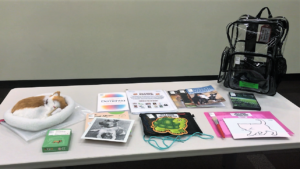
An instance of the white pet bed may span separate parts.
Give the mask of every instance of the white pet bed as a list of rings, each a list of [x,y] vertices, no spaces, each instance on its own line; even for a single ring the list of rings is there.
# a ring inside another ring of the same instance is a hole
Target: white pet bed
[[[33,131],[39,131],[56,125],[61,123],[67,119],[74,111],[75,105],[75,103],[71,97],[62,95],[65,99],[68,105],[58,113],[55,114],[44,119],[30,119],[22,117],[16,116],[15,116],[11,113],[11,109],[5,112],[4,117],[5,122],[10,125],[17,128],[24,130]]]

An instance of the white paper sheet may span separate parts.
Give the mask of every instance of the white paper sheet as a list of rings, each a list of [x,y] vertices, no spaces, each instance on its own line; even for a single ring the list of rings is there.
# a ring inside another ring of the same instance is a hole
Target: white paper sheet
[[[252,119],[244,118],[225,118],[223,119],[231,133],[234,139],[252,138],[267,137],[290,137],[290,136],[275,120],[271,119]]]
[[[178,112],[177,108],[166,91],[162,90],[127,90],[126,92],[128,99],[130,109],[131,113],[136,114],[145,113],[149,113],[170,112]]]

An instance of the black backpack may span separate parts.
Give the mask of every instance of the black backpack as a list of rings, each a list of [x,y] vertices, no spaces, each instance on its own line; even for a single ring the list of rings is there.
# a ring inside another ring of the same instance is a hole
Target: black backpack
[[[241,16],[238,20],[227,25],[226,29],[230,47],[226,47],[222,53],[220,70],[218,78],[218,83],[224,81],[224,86],[236,90],[249,91],[269,95],[275,95],[278,86],[286,73],[287,68],[286,61],[282,54],[282,49],[288,33],[289,25],[288,20],[284,17],[281,16],[277,17],[273,17],[268,7],[263,7],[256,17],[246,14]],[[268,18],[261,18],[261,14],[266,8],[268,12]]]

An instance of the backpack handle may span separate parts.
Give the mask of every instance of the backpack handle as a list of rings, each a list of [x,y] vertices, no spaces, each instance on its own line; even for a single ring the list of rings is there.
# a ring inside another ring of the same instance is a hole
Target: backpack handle
[[[268,11],[268,18],[272,18],[272,15],[268,7],[264,7],[264,9],[263,7],[257,15],[256,18],[261,18],[262,11],[263,12],[266,8]]]

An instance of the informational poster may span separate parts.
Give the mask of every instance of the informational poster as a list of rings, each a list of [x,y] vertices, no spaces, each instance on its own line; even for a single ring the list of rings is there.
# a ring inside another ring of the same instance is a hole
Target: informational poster
[[[126,92],[128,100],[131,113],[135,114],[146,113],[151,113],[170,112],[177,112],[177,108],[166,91],[162,90],[127,90]]]

